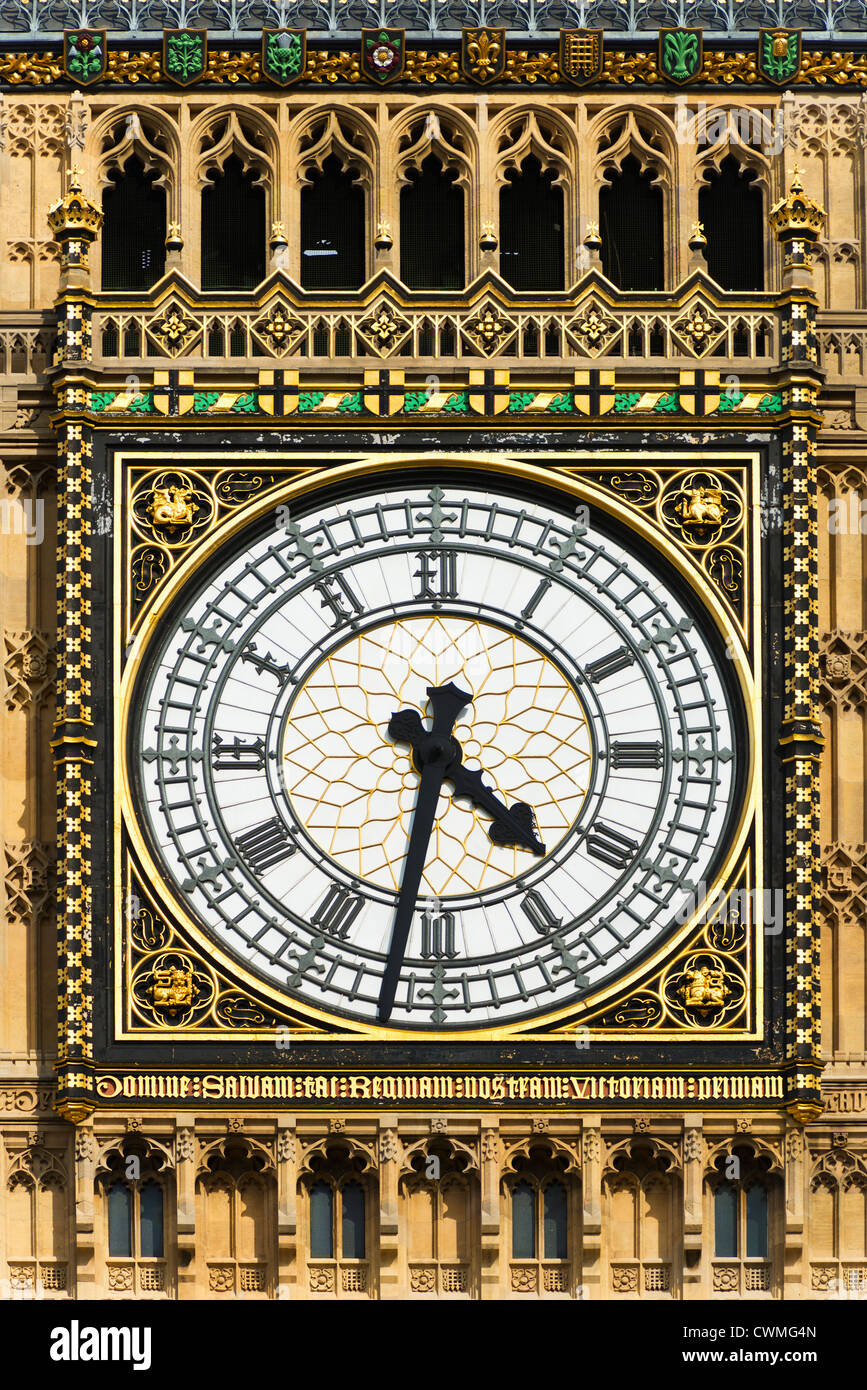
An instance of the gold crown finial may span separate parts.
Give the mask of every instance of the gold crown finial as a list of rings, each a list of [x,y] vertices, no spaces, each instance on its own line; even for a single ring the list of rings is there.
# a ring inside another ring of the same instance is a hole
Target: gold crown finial
[[[772,209],[769,216],[769,225],[779,240],[784,241],[800,238],[810,241],[816,240],[821,234],[826,214],[825,209],[805,192],[800,169],[795,166],[788,192]]]
[[[49,209],[48,216],[49,225],[57,240],[76,238],[86,241],[92,241],[98,232],[103,219],[102,211],[83,193],[81,170],[74,164],[69,172],[66,193]]]

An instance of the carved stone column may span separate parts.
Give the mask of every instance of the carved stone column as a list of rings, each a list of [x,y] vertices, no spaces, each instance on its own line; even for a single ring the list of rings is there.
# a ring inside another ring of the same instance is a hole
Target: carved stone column
[[[499,1299],[502,1294],[501,1283],[502,1277],[500,1241],[501,1229],[500,1198],[500,1146],[498,1117],[482,1118],[480,1141],[481,1205],[481,1299]]]
[[[581,1279],[585,1298],[596,1299],[603,1297],[602,1241],[602,1159],[601,1114],[589,1114],[584,1117],[582,1127],[582,1180],[583,1214],[582,1266]]]
[[[278,1180],[277,1273],[278,1297],[291,1297],[297,1282],[297,1154],[296,1121],[294,1116],[280,1115],[278,1119],[276,1151]]]
[[[805,1296],[804,1281],[803,1251],[805,1235],[805,1205],[807,1178],[806,1152],[803,1133],[797,1123],[792,1123],[788,1129],[785,1144],[785,1180],[784,1268],[781,1272],[783,1283],[782,1295],[784,1299],[801,1298]]]
[[[702,1281],[702,1235],[703,1213],[702,1173],[704,1148],[702,1128],[703,1118],[702,1113],[688,1112],[684,1115],[683,1158],[683,1286],[682,1296],[684,1300],[699,1299],[707,1297]]]
[[[100,1295],[96,1287],[94,1252],[94,1196],[96,1143],[91,1123],[85,1123],[75,1131],[74,1149],[75,1215],[75,1234],[74,1238],[76,1269],[76,1295],[79,1300],[95,1299]]]
[[[196,1257],[195,1164],[196,1147],[194,1131],[189,1126],[189,1115],[179,1114],[175,1116],[176,1132],[175,1146],[176,1162],[177,1212],[177,1238],[178,1298],[196,1298]]]
[[[400,1257],[398,1197],[398,1186],[400,1151],[397,1114],[384,1114],[379,1117],[379,1287],[381,1299],[402,1298],[400,1283]]]

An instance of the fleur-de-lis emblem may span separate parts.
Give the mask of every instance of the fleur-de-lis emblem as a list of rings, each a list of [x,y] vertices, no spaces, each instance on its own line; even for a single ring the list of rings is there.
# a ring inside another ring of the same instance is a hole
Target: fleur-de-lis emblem
[[[506,48],[504,29],[483,28],[465,29],[462,35],[462,68],[464,75],[481,84],[486,84],[502,74],[505,68]]]

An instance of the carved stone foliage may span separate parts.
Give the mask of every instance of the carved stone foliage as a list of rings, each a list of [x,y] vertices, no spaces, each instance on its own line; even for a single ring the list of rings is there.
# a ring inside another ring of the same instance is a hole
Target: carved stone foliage
[[[844,631],[837,629],[820,635],[820,698],[822,705],[827,711],[860,709],[867,705],[867,632]]]
[[[821,911],[826,918],[835,923],[867,921],[867,844],[847,845],[837,841],[826,846],[821,853]]]
[[[53,697],[55,689],[56,663],[55,649],[49,633],[37,629],[15,630],[3,629],[4,693],[7,709],[23,710],[42,705]]]
[[[20,925],[37,921],[53,907],[55,846],[43,842],[27,840],[20,842],[5,842],[3,849],[4,856],[5,918],[7,922]]]
[[[278,1163],[295,1163],[297,1156],[297,1145],[295,1131],[284,1129],[279,1132],[277,1140],[277,1157]]]
[[[388,1129],[381,1134],[379,1142],[379,1154],[380,1166],[398,1160],[400,1153],[400,1141],[396,1130]]]

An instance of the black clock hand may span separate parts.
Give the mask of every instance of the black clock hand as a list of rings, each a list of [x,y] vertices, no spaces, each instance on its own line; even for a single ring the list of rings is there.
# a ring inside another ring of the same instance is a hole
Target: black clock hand
[[[491,788],[484,786],[481,771],[471,771],[463,767],[460,746],[452,739],[454,755],[445,773],[445,780],[454,783],[455,795],[469,798],[472,803],[490,814],[494,820],[487,833],[493,842],[502,845],[518,845],[538,854],[545,854],[545,847],[537,836],[532,808],[520,801],[509,808]],[[413,750],[413,760],[418,771],[422,767],[419,752],[422,743],[429,737],[416,711],[404,710],[393,715],[388,727],[389,735],[397,741],[411,743]]]
[[[380,994],[378,1017],[381,1022],[387,1022],[393,1008],[400,971],[405,954],[441,788],[448,767],[461,752],[452,735],[452,729],[459,713],[473,698],[450,683],[442,687],[428,687],[427,691],[433,714],[431,732],[425,731],[417,714],[409,711],[397,712],[389,723],[391,737],[412,743],[414,762],[421,776],[390,946]]]
[[[445,775],[447,780],[453,783],[456,796],[468,798],[472,804],[488,812],[494,820],[488,831],[489,838],[496,844],[521,846],[537,854],[545,854],[545,848],[536,831],[534,812],[527,803],[517,802],[510,807],[498,797],[494,791],[482,783],[483,772],[467,769],[458,761],[449,766]]]

